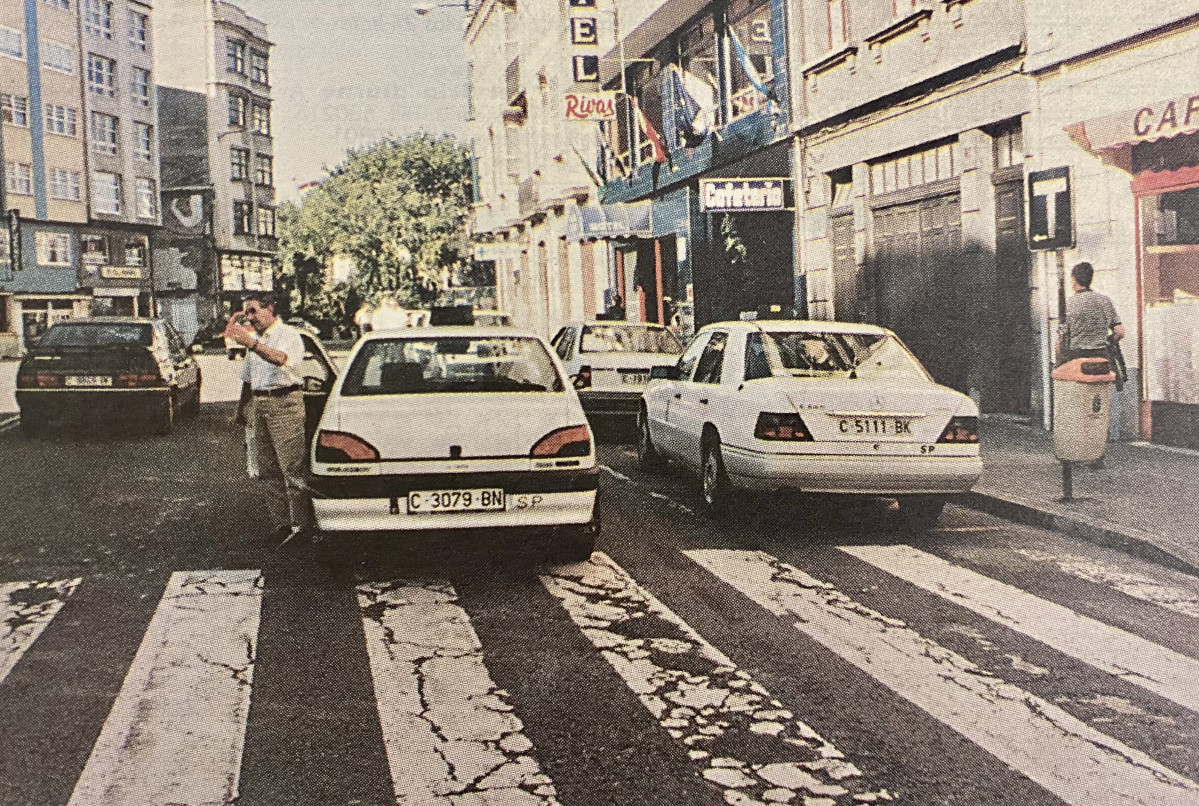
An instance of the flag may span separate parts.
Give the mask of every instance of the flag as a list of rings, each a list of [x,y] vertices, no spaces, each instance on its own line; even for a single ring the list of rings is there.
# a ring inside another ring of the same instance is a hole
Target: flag
[[[729,31],[731,41],[737,58],[751,85],[766,98],[768,102],[773,101],[777,103],[778,99],[773,90],[766,86],[741,44],[735,30],[730,26]]]
[[[603,183],[599,176],[592,168],[577,147],[571,146],[590,179],[597,189],[601,187]]]
[[[642,136],[651,143],[652,147],[653,162],[658,163],[667,162],[668,156],[660,134],[656,131],[634,96],[632,100]]]
[[[672,80],[674,91],[674,114],[675,126],[683,145],[688,148],[694,148],[700,145],[711,129],[709,113],[687,89],[685,77],[676,68],[672,72]]]
[[[597,122],[595,133],[596,144],[595,159],[595,172],[602,181],[606,182],[609,178],[609,161],[610,149],[607,140],[605,128],[603,122]]]

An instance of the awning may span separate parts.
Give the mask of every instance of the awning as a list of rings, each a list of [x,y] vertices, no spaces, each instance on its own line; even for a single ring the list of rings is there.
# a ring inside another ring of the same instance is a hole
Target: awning
[[[566,236],[571,241],[606,238],[652,237],[652,218],[650,201],[628,204],[596,205],[570,208],[567,221]]]
[[[1080,146],[1092,152],[1098,152],[1143,142],[1150,142],[1175,136],[1199,132],[1199,95],[1189,95],[1151,103],[1136,109],[1127,110],[1067,126],[1064,131]]]

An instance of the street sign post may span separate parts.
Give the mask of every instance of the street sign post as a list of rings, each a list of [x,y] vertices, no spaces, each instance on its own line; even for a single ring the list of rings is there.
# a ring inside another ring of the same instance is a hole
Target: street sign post
[[[21,270],[23,266],[21,238],[21,224],[18,209],[9,209],[6,213],[7,235],[8,239],[10,270],[14,272]]]

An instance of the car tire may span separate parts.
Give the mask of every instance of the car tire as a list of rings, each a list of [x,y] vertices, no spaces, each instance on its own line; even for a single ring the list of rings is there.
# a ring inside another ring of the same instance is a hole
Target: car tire
[[[652,473],[660,472],[664,468],[665,460],[658,452],[653,443],[649,430],[647,411],[642,407],[638,412],[637,419],[638,433],[637,450],[639,467],[643,472]]]
[[[160,404],[158,410],[154,414],[152,427],[155,434],[162,435],[166,435],[170,433],[174,425],[176,414],[176,398],[173,389],[164,402]]]
[[[935,528],[947,500],[945,496],[933,495],[904,496],[898,499],[899,509],[905,525],[911,532],[919,534]]]
[[[730,517],[734,508],[733,503],[733,488],[728,478],[723,460],[720,440],[718,435],[713,431],[706,434],[703,440],[700,472],[701,496],[705,513],[715,519],[726,519]]]
[[[599,528],[598,519],[592,523],[558,528],[554,540],[553,553],[559,561],[571,563],[588,561],[594,551]]]

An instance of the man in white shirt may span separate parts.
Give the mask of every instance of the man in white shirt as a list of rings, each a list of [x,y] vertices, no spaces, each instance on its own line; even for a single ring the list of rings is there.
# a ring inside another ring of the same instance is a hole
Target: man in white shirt
[[[265,483],[267,509],[283,545],[297,538],[309,537],[314,528],[314,517],[304,478],[308,461],[305,431],[305,410],[301,379],[298,370],[305,353],[300,333],[275,316],[275,295],[268,292],[255,292],[245,299],[242,312],[231,315],[224,335],[247,348],[247,360],[242,369],[242,390],[236,419],[244,424],[251,401],[253,406],[250,416],[254,428],[260,478]],[[243,316],[250,326],[239,323]]]

